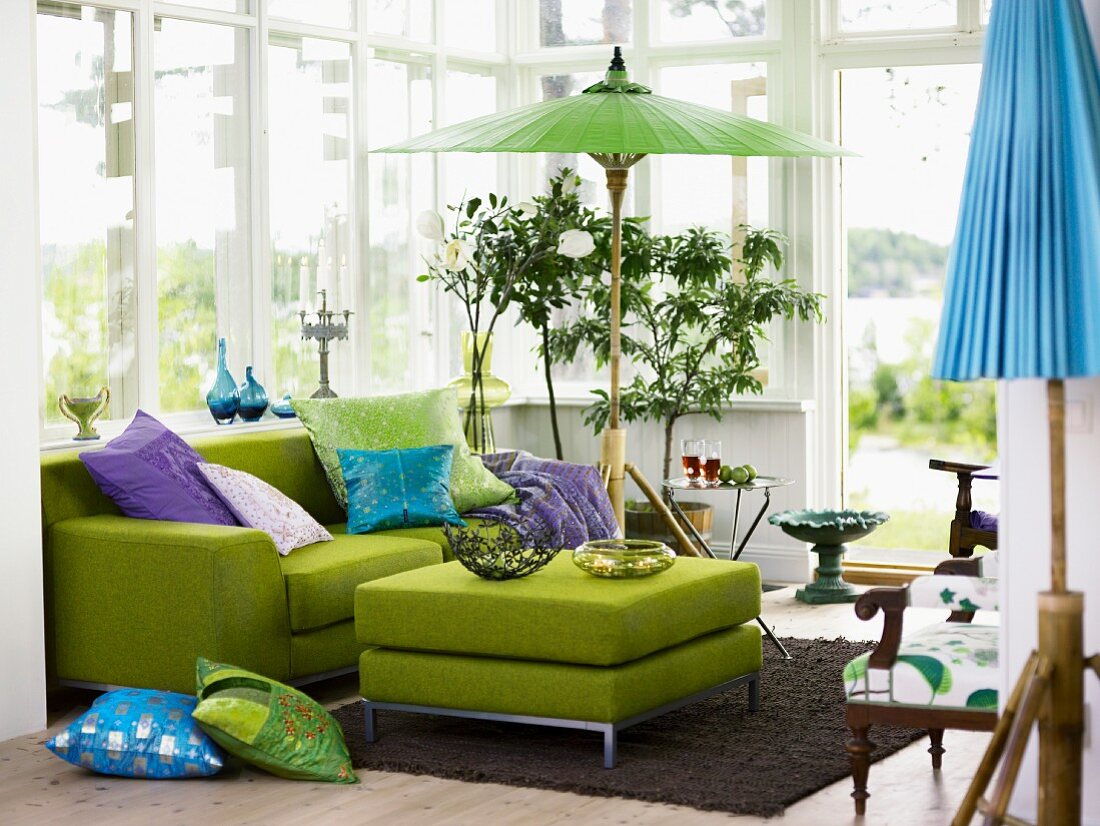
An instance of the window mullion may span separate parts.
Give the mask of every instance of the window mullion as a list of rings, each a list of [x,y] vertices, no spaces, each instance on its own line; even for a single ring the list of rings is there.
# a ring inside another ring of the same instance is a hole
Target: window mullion
[[[269,91],[268,52],[269,31],[266,2],[257,0],[257,25],[253,39],[254,53],[250,62],[252,69],[250,80],[251,111],[250,128],[252,143],[250,155],[252,167],[251,184],[252,269],[250,282],[251,308],[251,358],[269,384],[275,376],[273,326],[271,309],[272,295],[272,275],[269,188],[270,168],[268,146],[268,95]]]
[[[143,409],[159,412],[159,335],[155,193],[155,176],[154,67],[153,54],[154,16],[151,0],[145,0],[135,15],[134,62],[135,84],[136,208],[135,221],[137,244],[135,276],[136,314],[136,354],[138,377],[138,398]]]
[[[349,333],[352,355],[353,390],[357,393],[369,393],[373,382],[373,368],[370,330],[371,322],[368,300],[371,281],[369,191],[370,187],[367,136],[367,120],[370,115],[367,105],[367,63],[373,51],[366,43],[368,20],[368,0],[356,0],[355,18],[359,37],[353,48],[352,62],[353,150],[349,165],[352,177],[349,221],[354,228],[350,252],[349,271],[352,275],[352,309],[355,314],[349,326]]]

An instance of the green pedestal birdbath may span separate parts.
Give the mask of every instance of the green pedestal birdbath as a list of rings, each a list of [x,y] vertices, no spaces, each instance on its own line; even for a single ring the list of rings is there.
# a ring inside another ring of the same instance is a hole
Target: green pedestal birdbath
[[[779,527],[791,537],[815,545],[811,550],[818,555],[817,580],[796,592],[796,598],[808,604],[822,604],[854,602],[860,594],[843,579],[841,562],[847,549],[845,543],[866,537],[889,519],[889,514],[873,511],[837,510],[788,510],[771,516],[768,522]]]

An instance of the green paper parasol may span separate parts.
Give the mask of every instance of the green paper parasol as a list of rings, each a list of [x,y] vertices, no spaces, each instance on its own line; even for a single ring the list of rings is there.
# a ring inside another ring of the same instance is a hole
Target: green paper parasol
[[[675,154],[790,157],[851,155],[846,150],[798,131],[713,108],[652,94],[649,88],[629,81],[620,48],[616,47],[605,80],[585,89],[581,94],[533,104],[467,121],[374,151],[389,153],[448,152],[588,153],[606,170],[613,217],[611,276],[610,406],[608,430],[602,435],[601,464],[610,467],[609,493],[622,526],[625,432],[619,428],[620,312],[621,214],[629,167],[648,154]]]

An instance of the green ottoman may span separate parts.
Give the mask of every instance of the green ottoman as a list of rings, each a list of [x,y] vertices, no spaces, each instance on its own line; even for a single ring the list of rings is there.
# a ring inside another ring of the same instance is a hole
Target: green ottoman
[[[368,742],[375,740],[376,710],[398,710],[592,730],[604,733],[604,767],[613,768],[619,730],[737,686],[748,685],[749,710],[758,709],[762,638],[754,620],[760,610],[760,577],[756,565],[685,557],[661,575],[633,580],[602,580],[578,570],[566,552],[531,577],[501,582],[479,579],[456,562],[422,568],[361,584],[355,593],[355,622],[358,641],[370,646],[360,657],[360,680]]]

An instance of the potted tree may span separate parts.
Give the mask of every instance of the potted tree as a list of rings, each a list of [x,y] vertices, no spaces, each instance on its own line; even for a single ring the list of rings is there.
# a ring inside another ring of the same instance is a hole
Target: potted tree
[[[721,421],[726,406],[738,395],[762,393],[763,387],[755,372],[760,366],[758,344],[766,338],[767,325],[777,317],[821,320],[820,295],[800,289],[793,279],[771,279],[765,271],[769,263],[778,271],[782,268],[784,237],[775,231],[744,226],[744,240],[734,256],[727,235],[695,226],[677,235],[650,235],[638,229],[624,235],[622,300],[623,314],[622,353],[636,369],[633,377],[621,390],[621,414],[625,421],[658,421],[664,428],[663,479],[670,476],[673,448],[673,430],[677,421],[686,415],[706,415]],[[581,289],[583,307],[578,322],[551,333],[551,356],[560,361],[571,360],[583,344],[592,348],[599,365],[609,360],[609,288],[600,277],[588,280]],[[585,420],[598,432],[605,426],[610,410],[606,391],[594,390],[597,400],[585,413]],[[627,534],[638,530],[640,508],[627,513]],[[696,509],[705,515],[708,505]]]

